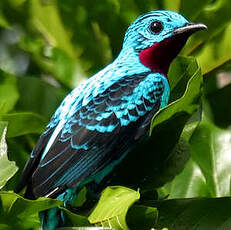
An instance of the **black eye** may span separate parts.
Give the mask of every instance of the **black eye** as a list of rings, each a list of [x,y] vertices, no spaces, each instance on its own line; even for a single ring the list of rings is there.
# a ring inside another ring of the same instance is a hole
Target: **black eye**
[[[155,34],[156,34],[160,33],[163,29],[163,24],[159,21],[156,21],[152,22],[150,26],[150,30]]]

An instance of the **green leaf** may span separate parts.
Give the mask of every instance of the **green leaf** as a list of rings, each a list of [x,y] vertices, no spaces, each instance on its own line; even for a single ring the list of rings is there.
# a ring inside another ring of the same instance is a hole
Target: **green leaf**
[[[7,139],[8,151],[8,155],[10,160],[15,162],[18,168],[19,168],[17,172],[7,183],[4,188],[5,191],[8,191],[15,190],[18,185],[19,181],[20,181],[22,176],[22,172],[26,163],[28,159],[33,146],[35,145],[35,141],[38,141],[36,137],[29,135],[25,135],[27,136],[21,136],[13,138],[9,138]]]
[[[174,101],[178,99],[183,96],[187,87],[188,83],[190,79],[194,75],[198,75],[200,71],[200,68],[197,61],[194,57],[188,57],[178,56],[173,62],[170,66],[168,77],[171,91],[170,96],[170,102]]]
[[[192,115],[199,107],[198,100],[200,99],[201,93],[201,89],[203,81],[200,68],[199,68],[198,64],[196,65],[192,65],[195,67],[187,74],[192,76],[189,81],[187,85],[187,88],[183,96],[178,100],[172,103],[171,103],[167,106],[159,111],[153,118],[153,119],[150,130],[151,130],[151,133],[155,127],[165,121],[172,119],[173,117],[180,116],[180,114],[184,113],[185,114]],[[184,73],[183,71],[183,75],[181,71],[181,76],[178,78],[180,78],[184,77]],[[179,76],[177,72],[174,73],[175,76]],[[171,75],[168,77],[171,78]]]
[[[45,123],[43,118],[37,114],[28,112],[23,112],[21,113],[14,113],[3,115],[0,114],[0,120],[7,122],[8,122],[8,130],[7,137],[14,137],[29,134],[33,133],[34,134],[41,134],[45,127]]]
[[[205,198],[185,199],[181,199],[147,202],[146,205],[150,205],[157,208],[159,212],[159,219],[158,223],[155,227],[159,229],[165,227],[172,230],[178,230],[180,229],[189,230],[193,229],[198,230],[206,230],[204,229],[213,230],[223,230],[231,228],[231,216],[229,210],[231,203],[231,197],[225,197],[223,198]]]
[[[38,217],[38,213],[41,211],[62,205],[62,202],[58,200],[54,200],[47,198],[40,198],[36,200],[29,200],[22,197],[12,192],[0,192],[0,202],[1,200],[0,211],[1,215],[0,216],[0,223],[5,225],[13,229],[28,229],[33,228],[40,225]]]
[[[0,189],[4,187],[4,186],[11,177],[13,177],[16,172],[17,172],[18,168],[15,163],[16,162],[10,161],[8,160],[7,153],[7,146],[5,138],[7,130],[6,124],[2,122],[0,122]]]
[[[231,184],[230,176],[231,160],[230,156],[231,142],[231,130],[223,130],[217,127],[211,122],[204,119],[194,133],[190,141],[192,150],[192,157],[193,161],[197,164],[205,180],[204,181],[210,196],[215,197],[227,196],[231,195]]]
[[[230,176],[231,160],[230,156],[231,142],[231,129],[222,129],[214,125],[211,120],[208,119],[208,112],[205,113],[205,108],[203,112],[202,120],[193,132],[189,139],[191,154],[191,158],[182,173],[175,178],[171,183],[166,185],[160,189],[161,195],[170,194],[170,198],[196,197],[199,196],[214,197],[231,196],[231,183]],[[206,107],[204,102],[204,107]]]
[[[107,187],[103,192],[98,204],[91,214],[88,219],[89,219],[90,223],[99,225],[104,227],[108,227],[112,228],[116,230],[118,229],[128,230],[128,227],[126,221],[126,215],[129,208],[135,201],[139,200],[140,196],[138,192],[125,187],[115,186],[113,187]]]
[[[12,75],[10,75],[0,70],[0,113],[6,113],[12,110],[14,107],[19,97],[17,86],[17,82],[16,78]]]
[[[199,197],[197,196],[205,197],[210,196],[205,180],[205,178],[199,166],[191,159],[190,159],[186,165],[182,173],[179,175],[171,182],[158,189],[159,196],[164,197],[168,196],[170,199],[173,198],[182,198]]]

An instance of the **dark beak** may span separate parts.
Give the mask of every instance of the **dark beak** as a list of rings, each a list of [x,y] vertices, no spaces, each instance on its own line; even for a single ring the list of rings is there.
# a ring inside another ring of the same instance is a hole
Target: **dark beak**
[[[201,23],[189,23],[184,26],[176,29],[172,32],[176,35],[184,33],[188,33],[191,34],[197,31],[207,29],[207,26]]]

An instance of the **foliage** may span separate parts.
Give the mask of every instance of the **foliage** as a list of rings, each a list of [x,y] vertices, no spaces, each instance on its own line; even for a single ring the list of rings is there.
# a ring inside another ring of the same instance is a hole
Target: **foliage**
[[[231,70],[231,48],[230,44],[231,34],[231,5],[229,0],[203,0],[199,1],[179,0],[121,0],[89,1],[35,0],[6,0],[0,2],[0,190],[0,229],[39,229],[38,212],[53,207],[58,206],[66,212],[68,219],[67,226],[61,229],[144,229],[204,229],[231,229],[231,216],[229,210],[231,193],[230,178],[231,160],[230,156],[231,142],[231,111],[228,99],[231,95],[231,80],[227,81],[226,86],[221,86],[222,79],[218,73]],[[32,201],[12,192],[15,188],[30,152],[52,114],[66,94],[81,81],[96,72],[118,55],[126,28],[139,14],[155,9],[165,8],[180,12],[190,20],[206,23],[208,31],[198,33],[192,36],[178,58],[172,63],[169,73],[171,92],[170,104],[161,110],[154,116],[150,130],[150,137],[137,144],[128,156],[100,186],[99,190],[104,190],[97,205],[86,194],[86,187],[81,191],[73,208],[63,207],[62,202],[45,198]]]

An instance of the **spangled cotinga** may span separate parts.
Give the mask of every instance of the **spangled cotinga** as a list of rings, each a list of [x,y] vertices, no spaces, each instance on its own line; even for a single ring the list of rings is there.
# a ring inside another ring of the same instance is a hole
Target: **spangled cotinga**
[[[131,147],[139,140],[147,134],[153,115],[161,108],[167,105],[169,98],[170,90],[167,75],[170,64],[180,51],[190,35],[199,30],[206,29],[205,25],[198,23],[190,23],[180,14],[170,11],[152,11],[138,17],[129,27],[125,35],[122,49],[119,55],[114,61],[99,72],[81,84],[70,93],[66,97],[54,114],[31,154],[30,158],[26,164],[18,191],[27,185],[25,197],[33,199],[43,196],[60,199],[66,204],[70,204],[76,196],[76,190],[93,181],[98,183],[124,158]],[[62,225],[65,219],[62,211],[55,208],[41,214],[43,229],[50,230]]]

